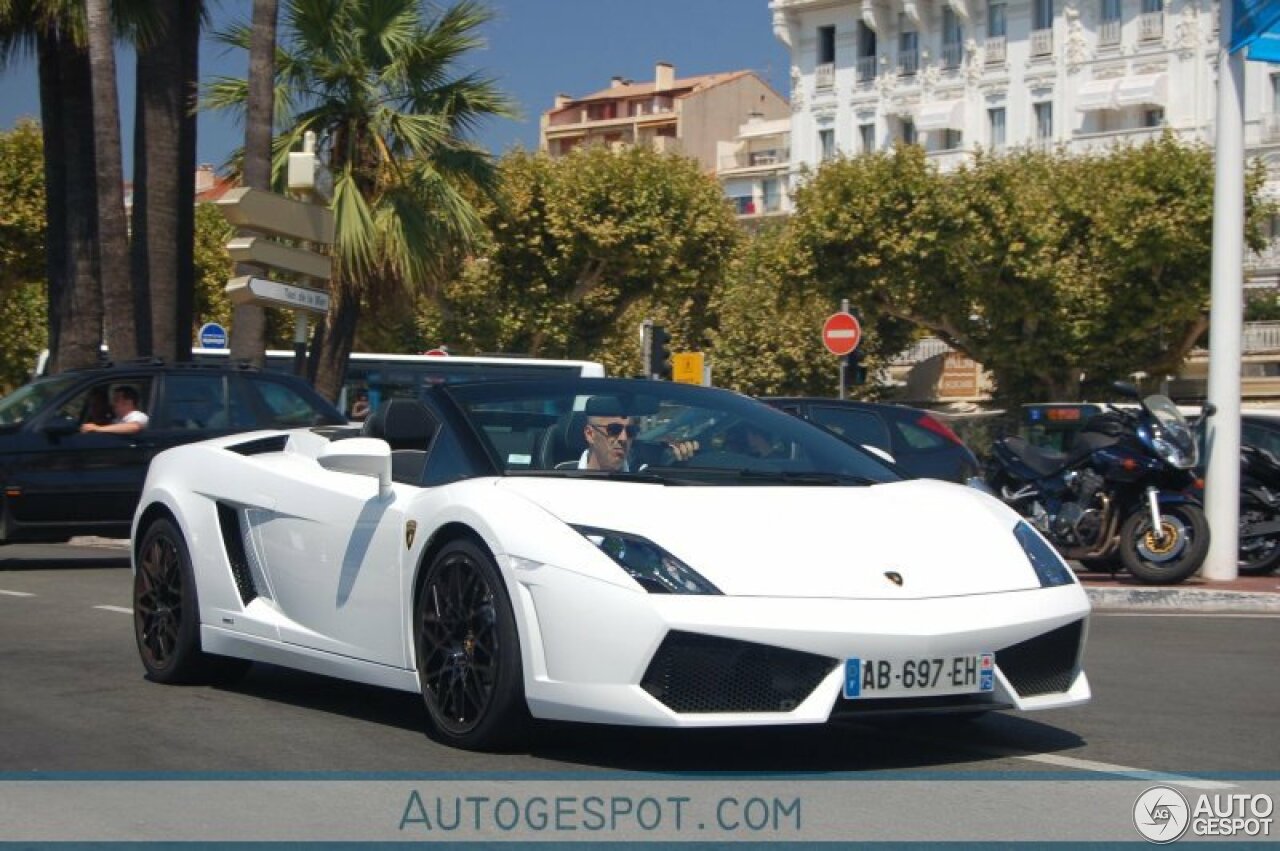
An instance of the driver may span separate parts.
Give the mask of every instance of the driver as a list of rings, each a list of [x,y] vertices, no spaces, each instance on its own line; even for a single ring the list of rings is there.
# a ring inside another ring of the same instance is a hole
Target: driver
[[[584,436],[588,446],[578,461],[578,469],[614,472],[630,472],[628,457],[633,440],[638,432],[638,427],[630,416],[614,416],[594,415],[588,417],[584,427]],[[699,450],[699,442],[694,439],[667,444],[676,461],[686,461]]]

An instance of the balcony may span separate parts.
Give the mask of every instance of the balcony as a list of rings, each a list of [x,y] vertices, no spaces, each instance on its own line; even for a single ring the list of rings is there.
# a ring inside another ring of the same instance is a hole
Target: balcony
[[[1119,45],[1121,40],[1121,20],[1109,20],[1100,22],[1098,29],[1098,47],[1114,47]]]
[[[815,86],[817,90],[830,90],[834,87],[835,73],[835,67],[834,63],[829,62],[817,65],[815,71]]]
[[[943,68],[946,70],[954,70],[960,67],[963,57],[963,45],[959,42],[944,42],[941,55]]]
[[[1243,265],[1246,271],[1256,274],[1263,272],[1274,272],[1280,269],[1280,240],[1272,240],[1259,252],[1251,252],[1246,246]],[[1280,323],[1276,323],[1276,339],[1280,340]],[[1280,342],[1277,342],[1274,348],[1280,348]]]
[[[918,72],[919,66],[919,53],[918,49],[905,49],[898,52],[898,72],[899,76],[914,76]]]
[[[985,54],[985,64],[990,65],[1003,64],[1006,60],[1006,36],[993,36],[986,39],[984,52]]]
[[[876,77],[877,59],[875,55],[859,57],[856,62],[856,78],[858,82],[864,83],[873,81]]]
[[[1030,52],[1033,57],[1043,57],[1051,55],[1053,51],[1053,32],[1052,28],[1032,30],[1030,40]]]
[[[740,169],[768,169],[789,165],[790,157],[790,149],[772,149],[750,152],[740,152],[719,158],[719,170],[724,171]]]
[[[1280,114],[1274,113],[1270,114],[1264,114],[1261,119],[1260,140],[1261,144],[1273,144],[1280,143]]]
[[[1162,39],[1164,34],[1164,15],[1163,11],[1141,13],[1139,17],[1139,37],[1141,41],[1157,41]]]

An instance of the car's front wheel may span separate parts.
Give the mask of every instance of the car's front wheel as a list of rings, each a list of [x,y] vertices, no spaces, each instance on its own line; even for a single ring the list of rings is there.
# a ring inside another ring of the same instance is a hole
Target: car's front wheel
[[[150,523],[143,536],[133,581],[133,607],[135,636],[141,660],[150,679],[164,683],[190,683],[215,679],[223,681],[243,674],[250,665],[249,661],[205,654],[201,649],[199,631],[199,609],[193,569],[184,537],[171,519],[163,518]]]
[[[416,606],[415,635],[417,666],[431,733],[442,742],[468,750],[499,750],[517,745],[524,737],[528,719],[518,635],[510,601],[501,576],[489,553],[472,541],[461,539],[447,543],[428,565]]]

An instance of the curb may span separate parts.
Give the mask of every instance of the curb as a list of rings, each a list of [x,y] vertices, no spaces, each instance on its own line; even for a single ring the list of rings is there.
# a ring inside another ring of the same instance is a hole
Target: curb
[[[78,536],[70,538],[67,543],[72,546],[96,547],[128,550],[130,542],[128,538],[120,539],[105,538],[94,536]]]
[[[1222,590],[1171,588],[1102,588],[1086,586],[1085,590],[1094,610],[1139,610],[1262,613],[1280,613],[1280,594]]]

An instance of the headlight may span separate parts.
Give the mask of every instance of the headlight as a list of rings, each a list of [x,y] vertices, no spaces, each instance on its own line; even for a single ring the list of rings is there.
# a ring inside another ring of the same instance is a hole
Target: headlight
[[[1039,580],[1042,587],[1052,587],[1070,584],[1075,581],[1074,574],[1056,550],[1050,545],[1023,520],[1015,526],[1014,535],[1022,547]]]
[[[1169,464],[1178,469],[1188,469],[1196,465],[1196,453],[1193,446],[1192,451],[1187,452],[1172,441],[1156,435],[1151,441],[1153,449]]]
[[[574,526],[572,527],[607,554],[649,593],[722,595],[721,591],[690,567],[652,542],[642,537],[594,527]]]

